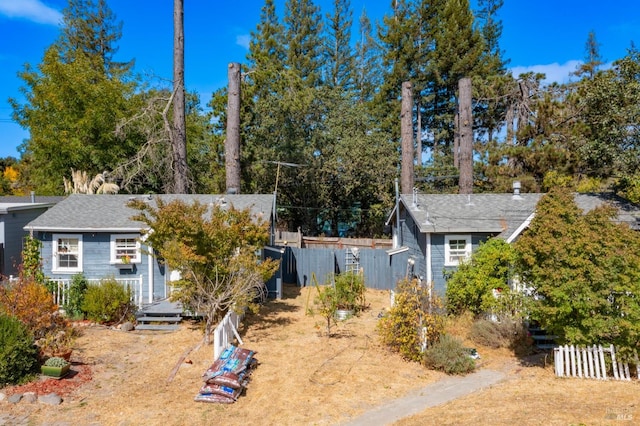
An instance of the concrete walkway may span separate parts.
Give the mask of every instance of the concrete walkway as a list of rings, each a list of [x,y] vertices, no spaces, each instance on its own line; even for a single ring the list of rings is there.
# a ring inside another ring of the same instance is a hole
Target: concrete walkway
[[[421,412],[427,408],[436,406],[483,389],[500,382],[506,378],[506,373],[494,370],[481,370],[466,376],[450,376],[428,385],[414,393],[375,408],[342,425],[347,426],[376,426],[388,425],[401,419]]]

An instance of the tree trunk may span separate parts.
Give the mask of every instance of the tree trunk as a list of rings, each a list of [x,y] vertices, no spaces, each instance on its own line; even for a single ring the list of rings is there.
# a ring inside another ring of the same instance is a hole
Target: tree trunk
[[[413,137],[412,114],[413,99],[412,92],[412,86],[411,82],[402,82],[401,126],[401,148],[402,152],[401,169],[401,190],[402,194],[410,194],[413,192],[414,180],[414,146]]]
[[[227,193],[240,193],[241,174],[240,171],[240,148],[241,144],[240,137],[240,117],[241,95],[241,67],[239,63],[230,63],[228,67],[228,95],[227,118],[225,149],[226,189]]]
[[[473,190],[473,164],[472,160],[473,154],[473,141],[472,110],[471,106],[472,100],[471,79],[464,78],[459,81],[459,117],[460,149],[459,159],[460,167],[459,193],[464,194],[471,194]]]
[[[173,70],[173,89],[175,94],[173,108],[173,125],[171,141],[172,143],[174,183],[173,193],[187,193],[188,187],[188,168],[187,164],[185,102],[184,69],[184,34],[183,17],[184,13],[183,0],[174,0],[174,47]]]
[[[459,171],[460,167],[460,114],[458,110],[454,115],[454,130],[453,153],[453,162],[454,168]],[[460,108],[460,105],[457,106]]]
[[[418,100],[417,107],[417,119],[416,150],[416,165],[421,168],[422,164],[422,123],[421,104]]]

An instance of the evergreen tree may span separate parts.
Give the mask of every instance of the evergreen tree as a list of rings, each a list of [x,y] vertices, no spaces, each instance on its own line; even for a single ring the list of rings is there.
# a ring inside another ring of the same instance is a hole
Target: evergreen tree
[[[63,176],[72,169],[85,171],[92,175],[113,169],[120,160],[136,152],[135,140],[124,140],[115,136],[116,123],[128,114],[128,100],[133,94],[134,84],[129,82],[128,65],[113,62],[113,55],[117,49],[114,44],[120,37],[120,26],[113,22],[114,17],[104,1],[72,0],[63,14],[65,26],[58,41],[47,49],[41,62],[35,70],[29,63],[19,75],[25,84],[21,89],[27,101],[23,104],[14,99],[10,99],[15,120],[30,132],[30,136],[21,146],[23,157],[23,178],[29,188],[43,194],[61,194],[63,190]]]
[[[590,79],[593,78],[603,63],[600,53],[600,45],[598,42],[594,31],[589,31],[588,38],[585,44],[585,57],[583,63],[578,68],[574,74],[579,77],[585,76]]]
[[[354,57],[350,42],[351,42],[352,13],[349,0],[334,0],[333,7],[333,14],[327,14],[328,23],[327,25],[328,35],[326,39],[325,54],[325,63],[326,75],[325,82],[331,87],[339,87],[345,90],[350,90],[354,82]]]
[[[126,73],[133,65],[133,61],[123,63],[113,61],[118,49],[116,45],[122,34],[122,22],[116,21],[115,15],[108,6],[106,0],[68,0],[68,6],[63,11],[63,24],[60,35],[56,43],[58,47],[61,63],[72,63],[78,55],[84,55],[89,58],[94,66],[104,70],[108,76]]]
[[[372,28],[371,22],[364,8],[359,20],[360,28],[359,38],[356,44],[355,69],[355,86],[358,98],[362,102],[369,102],[373,100],[374,96],[382,82],[382,72],[380,60],[380,48]]]

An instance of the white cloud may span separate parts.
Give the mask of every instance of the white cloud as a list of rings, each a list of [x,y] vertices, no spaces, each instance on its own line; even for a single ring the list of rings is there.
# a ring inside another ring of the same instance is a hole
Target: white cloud
[[[244,35],[240,35],[236,36],[236,44],[245,48],[245,49],[249,49],[250,43],[250,35],[246,34],[242,34]]]
[[[0,0],[0,14],[4,15],[10,18],[20,18],[43,24],[57,25],[62,22],[62,14],[58,11],[46,5],[39,0]]]
[[[514,67],[510,69],[514,77],[518,77],[521,74],[529,72],[545,74],[546,77],[543,81],[544,84],[549,84],[553,82],[560,83],[565,83],[569,82],[571,78],[570,74],[576,71],[582,61],[576,60],[570,60],[563,64],[556,63],[541,65],[525,66],[527,67],[520,66]]]

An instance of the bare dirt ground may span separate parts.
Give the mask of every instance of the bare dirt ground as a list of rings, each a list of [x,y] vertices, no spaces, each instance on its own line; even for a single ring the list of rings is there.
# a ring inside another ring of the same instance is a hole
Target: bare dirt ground
[[[389,292],[369,290],[366,298],[371,307],[357,318],[347,320],[336,329],[336,337],[325,337],[322,317],[308,315],[308,308],[312,307],[315,289],[286,286],[284,299],[268,302],[257,316],[249,315],[240,331],[244,347],[255,351],[259,363],[243,396],[230,405],[195,402],[194,398],[202,384],[201,375],[213,362],[212,346],[199,345],[203,334],[198,324],[186,322],[178,332],[160,333],[137,331],[127,333],[104,327],[87,327],[77,343],[72,358],[75,375],[56,383],[63,391],[64,402],[56,407],[42,404],[0,402],[0,424],[37,425],[210,425],[333,425],[343,423],[372,408],[434,382],[445,376],[405,361],[378,345],[375,329],[379,313],[389,307]],[[613,418],[633,418],[628,424],[636,423],[640,417],[639,383],[605,382],[555,378],[551,367],[523,363],[506,350],[494,350],[478,347],[481,367],[507,371],[507,380],[490,388],[437,407],[427,409],[421,414],[401,420],[397,425],[452,424],[621,424]],[[7,395],[29,388],[3,388]],[[42,382],[36,382],[31,390],[45,388]],[[180,366],[172,380],[168,380],[178,362]],[[185,362],[178,361],[191,349]]]

